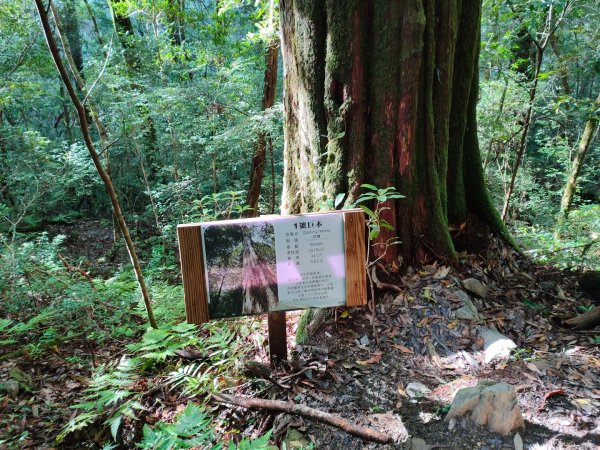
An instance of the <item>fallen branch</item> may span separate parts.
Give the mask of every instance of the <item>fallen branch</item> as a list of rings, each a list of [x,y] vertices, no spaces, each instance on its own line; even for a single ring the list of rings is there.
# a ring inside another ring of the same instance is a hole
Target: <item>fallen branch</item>
[[[254,410],[263,410],[278,411],[301,416],[322,422],[364,439],[380,443],[393,443],[393,438],[387,434],[371,428],[360,426],[350,421],[339,416],[324,412],[307,406],[284,401],[234,396],[220,393],[212,395],[212,401],[217,403],[228,404]]]
[[[600,324],[600,307],[594,307],[594,308],[584,313],[572,318],[565,321],[565,325],[566,324],[576,329],[583,330],[592,328],[599,324]]]

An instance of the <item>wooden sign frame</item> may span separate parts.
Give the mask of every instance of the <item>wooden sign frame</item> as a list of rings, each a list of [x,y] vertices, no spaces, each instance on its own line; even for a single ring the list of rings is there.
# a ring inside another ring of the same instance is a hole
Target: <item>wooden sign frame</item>
[[[197,324],[201,324],[210,321],[207,289],[206,270],[202,245],[201,223],[196,223],[178,225],[177,231],[184,290],[184,294],[187,322]],[[346,294],[346,306],[351,307],[367,305],[365,222],[364,212],[360,209],[351,209],[298,215],[300,217],[312,217],[327,213],[338,213],[343,215]],[[269,338],[272,356],[276,354],[285,359],[285,311],[269,312]],[[283,342],[275,343],[280,340],[283,334]],[[279,349],[272,347],[276,345]]]

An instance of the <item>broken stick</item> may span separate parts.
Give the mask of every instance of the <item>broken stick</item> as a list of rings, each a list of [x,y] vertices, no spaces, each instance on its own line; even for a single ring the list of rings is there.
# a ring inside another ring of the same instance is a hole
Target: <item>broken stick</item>
[[[598,305],[592,309],[575,317],[568,319],[564,323],[576,329],[582,330],[594,328],[596,325],[600,324],[600,307]]]
[[[358,437],[380,443],[393,443],[393,438],[386,433],[367,427],[363,427],[349,421],[340,416],[324,412],[307,406],[284,401],[234,396],[221,393],[213,394],[212,400],[217,403],[228,404],[254,410],[259,410],[263,409],[267,410],[284,412],[301,416],[322,422],[345,431]]]

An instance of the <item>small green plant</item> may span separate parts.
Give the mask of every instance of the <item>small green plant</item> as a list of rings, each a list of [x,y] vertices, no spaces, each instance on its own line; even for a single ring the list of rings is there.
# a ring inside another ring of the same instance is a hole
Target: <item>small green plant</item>
[[[197,448],[216,450],[221,450],[223,446],[215,432],[211,417],[202,408],[188,402],[187,408],[179,414],[174,423],[170,424],[163,422],[159,422],[153,427],[145,425],[143,429],[143,440],[136,446],[145,450],[167,450]],[[227,448],[231,450],[263,450],[269,447],[270,431],[256,439],[245,438],[236,445],[230,442]]]
[[[195,203],[195,207],[201,214],[204,220],[230,219],[234,216],[241,217],[243,213],[251,209],[249,206],[244,204],[246,191],[227,191],[210,194],[203,197]]]
[[[164,450],[196,448],[200,448],[218,450],[222,448],[222,444],[214,444],[215,439],[213,427],[210,426],[212,419],[206,412],[192,403],[188,403],[187,407],[179,415],[173,424],[169,424],[164,422],[158,422],[152,429],[149,425],[144,425],[143,430],[143,438],[141,442],[137,444],[137,447],[147,450]]]
[[[384,242],[377,243],[373,243],[380,235],[382,229],[394,231],[392,225],[384,219],[382,215],[383,211],[390,209],[389,206],[385,206],[388,201],[404,198],[404,196],[397,192],[395,187],[378,188],[370,184],[362,184],[361,188],[368,190],[359,196],[351,206],[353,208],[358,207],[362,209],[367,216],[366,224],[369,231],[368,237],[369,243],[367,247],[367,267],[371,267],[380,259],[384,257],[389,246],[396,245],[401,242],[395,237],[389,239]],[[369,261],[372,245],[382,245],[384,249],[380,256],[374,261]],[[372,207],[367,206],[369,203]]]
[[[180,388],[187,393],[205,395],[227,383],[231,378],[219,376],[226,372],[233,378],[244,352],[242,345],[238,345],[236,328],[229,326],[216,327],[212,322],[209,336],[200,336],[195,325],[182,323],[155,329],[149,328],[139,342],[127,346],[133,355],[123,357],[116,363],[100,366],[87,388],[83,403],[72,406],[81,412],[63,428],[56,439],[61,442],[68,434],[86,427],[102,419],[110,428],[113,439],[117,440],[118,433],[124,417],[137,420],[137,411],[144,409],[142,402],[144,396],[152,386],[147,383],[147,379],[167,368],[172,372],[160,383],[171,388]],[[187,349],[193,349],[201,361],[173,369],[174,356]]]

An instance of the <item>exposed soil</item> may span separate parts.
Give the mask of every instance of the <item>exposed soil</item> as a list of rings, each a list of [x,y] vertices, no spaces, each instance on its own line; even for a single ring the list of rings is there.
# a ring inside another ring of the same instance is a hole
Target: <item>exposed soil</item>
[[[376,313],[374,318],[367,308],[354,309],[348,317],[338,309],[305,346],[294,346],[292,362],[278,371],[276,379],[305,370],[291,381],[287,390],[270,387],[271,393],[260,392],[260,397],[285,399],[339,415],[365,425],[373,425],[375,416],[382,413],[401,418],[405,430],[396,448],[419,448],[419,437],[431,448],[468,449],[494,449],[515,448],[515,432],[503,437],[463,420],[451,431],[443,419],[455,392],[462,387],[475,386],[479,380],[505,381],[515,387],[526,425],[519,433],[526,449],[591,449],[600,447],[600,352],[597,345],[597,330],[576,332],[562,327],[562,320],[580,313],[580,306],[590,304],[591,299],[578,291],[576,274],[533,265],[510,249],[498,246],[492,253],[500,257],[486,259],[479,256],[465,256],[464,271],[460,273],[436,264],[401,276],[379,272],[380,278],[400,289],[376,290]],[[313,443],[316,448],[392,448],[355,438],[343,431],[308,420],[280,414],[274,417],[275,439],[291,448],[297,443]],[[518,344],[510,360],[484,364],[482,340],[478,332],[480,326],[494,328]],[[454,315],[465,293],[460,280],[475,277],[488,287],[489,293],[485,299],[469,295],[483,320],[478,322],[456,319]],[[260,424],[272,416],[267,412],[258,415],[235,408],[223,411],[223,416],[234,421],[233,425],[249,433],[256,432],[255,425],[248,427],[248,420]],[[417,381],[423,383],[432,391],[421,398],[410,398],[406,391],[407,384]],[[255,392],[239,391],[239,395],[259,395]]]

